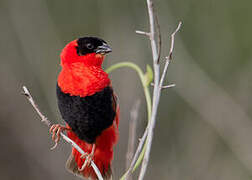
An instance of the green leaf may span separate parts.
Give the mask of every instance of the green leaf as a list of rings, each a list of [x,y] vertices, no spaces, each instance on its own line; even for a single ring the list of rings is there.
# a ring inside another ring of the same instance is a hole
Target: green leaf
[[[146,73],[144,75],[145,81],[145,85],[148,86],[149,86],[149,85],[153,80],[153,71],[150,65],[147,64],[146,69]]]

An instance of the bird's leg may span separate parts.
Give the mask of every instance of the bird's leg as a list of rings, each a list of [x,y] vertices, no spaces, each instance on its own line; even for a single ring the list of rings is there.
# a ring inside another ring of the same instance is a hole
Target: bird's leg
[[[58,144],[58,141],[59,143],[61,137],[60,133],[65,130],[70,130],[70,128],[68,128],[59,124],[54,124],[50,127],[49,132],[50,133],[52,133],[52,139],[55,143],[55,145],[50,149],[52,150],[56,148]]]
[[[86,153],[81,155],[80,159],[81,158],[86,158],[84,163],[83,164],[81,168],[78,168],[79,171],[82,171],[86,168],[84,167],[89,167],[91,164],[92,158],[93,158],[96,146],[94,143],[92,146],[92,150],[90,154]]]

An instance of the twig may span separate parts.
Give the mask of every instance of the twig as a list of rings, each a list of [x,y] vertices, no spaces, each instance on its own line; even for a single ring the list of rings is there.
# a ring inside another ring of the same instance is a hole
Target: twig
[[[147,126],[148,130],[147,142],[147,146],[142,164],[142,165],[138,179],[141,180],[143,179],[146,171],[149,159],[150,151],[152,142],[153,134],[153,130],[155,126],[155,123],[158,105],[160,96],[159,85],[160,67],[158,61],[158,54],[154,33],[155,35],[155,25],[154,20],[155,20],[154,16],[153,3],[151,0],[147,0],[147,4],[149,17],[150,31],[150,35],[152,54],[153,60],[154,80],[153,100],[152,108],[152,112],[150,121]]]
[[[161,48],[162,44],[161,31],[159,23],[157,14],[155,14],[155,20],[157,29],[158,43],[158,58],[157,62],[159,63],[161,54]]]
[[[138,99],[133,106],[131,111],[130,113],[129,130],[128,148],[126,155],[126,170],[130,167],[130,163],[133,157],[134,153],[135,144],[136,134],[137,121],[140,105],[140,100]],[[132,179],[131,175],[129,175],[128,178],[128,180],[130,180]]]
[[[40,117],[41,118],[41,122],[42,122],[49,127],[51,126],[51,122],[42,114],[32,97],[30,93],[26,87],[27,86],[23,86],[23,93],[26,97],[30,103],[36,111]],[[62,137],[65,141],[69,143],[78,151],[82,154],[85,154],[85,152],[73,141],[69,138],[63,133],[62,132],[60,133]],[[103,180],[103,178],[99,170],[93,161],[91,161],[91,165],[95,172],[99,180]]]
[[[171,35],[171,42],[169,54],[166,58],[166,62],[165,65],[160,81],[159,88],[162,89],[163,84],[168,68],[169,65],[171,60],[172,60],[172,55],[174,47],[174,41],[176,33],[178,32],[181,27],[182,23],[181,21],[180,21],[176,29]]]
[[[170,84],[168,85],[162,86],[162,90],[163,89],[174,87],[177,85],[175,84]]]
[[[130,175],[132,171],[134,168],[136,162],[140,154],[142,149],[145,142],[146,136],[147,138],[148,128],[146,128],[144,133],[142,137],[142,138],[139,139],[139,143],[136,151],[132,161],[131,162],[130,166],[126,173],[125,173],[124,177],[120,178],[123,179],[127,179]]]
[[[146,36],[150,37],[150,33],[148,32],[147,32],[136,30],[135,32],[138,34],[142,35],[146,35]]]
[[[164,77],[165,77],[170,61],[170,59],[167,60],[160,80],[159,82],[160,68],[158,62],[158,56],[156,47],[156,43],[154,37],[154,19],[155,21],[154,16],[153,4],[152,0],[147,0],[148,10],[150,25],[150,36],[152,51],[153,58],[154,76],[154,84],[153,97],[153,101],[151,119],[147,127],[148,128],[147,145],[139,176],[138,180],[143,180],[144,176],[146,172],[149,160],[152,142],[156,120],[157,111],[159,103],[160,98],[161,90],[163,86]],[[176,33],[179,29],[181,25],[181,21],[177,28],[173,34],[172,33],[171,43],[171,47],[169,56],[172,57],[173,48],[174,46],[174,37]]]
[[[41,122],[48,126],[49,127],[51,126],[51,122],[47,119],[48,118],[44,116],[41,112],[38,107],[35,103],[30,93],[26,87],[27,86],[23,86],[23,90],[22,94],[26,96],[26,97],[34,108],[40,117],[41,118]]]
[[[162,89],[164,89],[171,88],[176,86],[176,84],[172,83],[174,84],[164,85],[163,84]],[[154,86],[154,83],[151,83],[151,86]]]
[[[182,23],[181,21],[180,21],[176,29],[171,35],[171,44],[168,58],[170,59],[168,60],[172,60],[172,55],[174,47],[174,41],[176,33],[178,32],[181,27]]]

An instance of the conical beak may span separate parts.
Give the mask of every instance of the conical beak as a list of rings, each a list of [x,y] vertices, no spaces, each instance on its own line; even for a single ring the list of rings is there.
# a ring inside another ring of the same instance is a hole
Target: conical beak
[[[112,50],[110,47],[111,46],[109,46],[105,43],[103,43],[103,45],[97,47],[95,51],[96,54],[106,54],[113,51]]]

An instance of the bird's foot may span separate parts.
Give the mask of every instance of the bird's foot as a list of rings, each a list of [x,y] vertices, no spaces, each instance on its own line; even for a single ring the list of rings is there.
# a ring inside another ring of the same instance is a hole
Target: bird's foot
[[[94,155],[96,145],[95,147],[95,144],[93,144],[92,148],[92,152],[90,154],[86,153],[83,154],[79,157],[83,159],[84,158],[85,158],[85,162],[83,164],[81,168],[78,168],[79,171],[82,171],[86,168],[84,167],[89,167],[90,166]]]
[[[49,132],[50,133],[52,133],[52,139],[55,143],[55,145],[50,149],[52,150],[56,148],[58,144],[59,140],[60,142],[61,134],[59,134],[65,130],[70,130],[70,129],[66,127],[59,124],[54,124],[50,127]]]
[[[86,168],[84,167],[89,167],[91,165],[91,161],[92,161],[94,155],[92,154],[83,154],[81,158],[85,158],[85,160],[81,168],[78,168],[79,171],[82,171]]]

